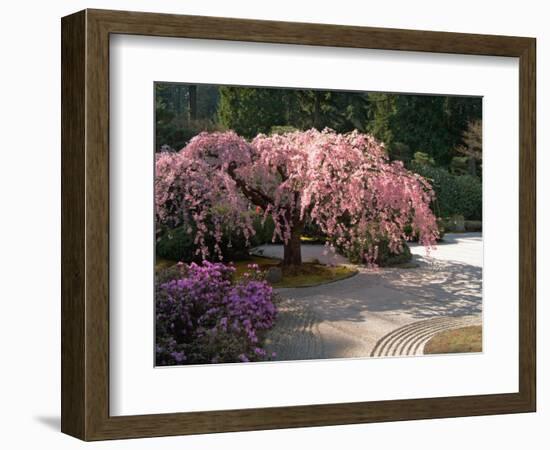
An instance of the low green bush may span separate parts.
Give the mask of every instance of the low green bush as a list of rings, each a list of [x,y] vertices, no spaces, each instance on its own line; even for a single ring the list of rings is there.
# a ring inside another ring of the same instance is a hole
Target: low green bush
[[[466,230],[465,227],[465,223],[464,216],[460,215],[454,215],[450,217],[449,217],[444,220],[444,226],[446,231],[449,232],[463,232]]]
[[[429,165],[416,163],[413,161],[411,164],[411,169],[427,179],[434,189],[436,196],[433,206],[434,213],[440,217],[449,217],[455,215],[461,215],[468,220],[481,220],[482,216],[482,184],[479,178],[469,175],[463,175],[457,176],[453,175],[443,168],[439,167],[433,167]]]
[[[479,178],[469,175],[463,175],[456,177],[455,181],[461,194],[458,201],[460,212],[466,220],[482,220],[482,184]]]
[[[184,262],[186,263],[202,261],[202,255],[196,253],[198,247],[194,242],[195,234],[191,225],[191,232],[189,232],[189,224],[172,229],[167,229],[161,232],[156,244],[156,252],[157,256],[171,260]],[[237,233],[225,233],[220,244],[221,251],[224,261],[229,261],[245,259],[249,257],[248,251],[249,247],[257,246],[272,242],[272,238],[275,225],[272,219],[268,217],[263,224],[260,216],[256,215],[253,221],[253,225],[255,230],[255,234],[250,240],[248,248],[243,234]],[[207,238],[206,243],[212,259],[217,259],[214,248],[215,242],[213,238]]]
[[[466,156],[456,156],[452,158],[449,168],[450,172],[455,175],[463,175],[468,173],[469,167],[469,158]]]
[[[378,248],[378,257],[376,261],[376,264],[381,267],[389,267],[407,263],[412,260],[412,254],[409,247],[406,242],[403,242],[403,251],[400,253],[393,253],[389,248],[387,240],[384,240],[379,243]]]
[[[323,244],[327,241],[327,236],[323,233],[319,225],[311,221],[305,222],[304,228],[302,234],[303,239],[302,242],[313,244]]]
[[[276,126],[272,126],[270,130],[270,135],[291,133],[299,130],[293,126],[289,125],[278,125]]]
[[[439,216],[436,220],[439,234],[437,241],[442,241],[447,230],[446,225],[447,221]],[[411,225],[407,225],[404,230],[407,237],[407,241],[415,242],[419,242],[418,234],[414,233]]]
[[[273,235],[275,228],[275,224],[271,216],[269,216],[263,221],[262,215],[255,215],[253,221],[253,225],[255,230],[255,234],[251,240],[251,244],[253,247],[273,243]]]
[[[482,221],[476,220],[468,220],[466,221],[465,222],[465,227],[466,231],[473,232],[481,232],[482,230]]]
[[[193,241],[194,235],[188,232],[187,227],[188,226],[167,230],[161,234],[156,243],[156,255],[160,257],[175,261],[190,262],[194,261],[198,259],[195,253],[196,247]]]
[[[412,255],[409,247],[406,242],[403,242],[403,250],[399,253],[392,252],[389,248],[389,242],[387,239],[383,239],[378,242],[378,253],[375,262],[379,267],[389,267],[410,262],[412,258]],[[355,249],[350,251],[345,251],[344,254],[349,261],[355,264],[360,264],[365,262],[361,260],[359,249]]]
[[[159,257],[187,263],[194,262],[200,262],[202,259],[202,255],[197,253],[198,246],[194,242],[195,233],[193,231],[189,232],[189,226],[185,225],[174,229],[166,230],[157,241],[156,246],[156,253]],[[228,261],[242,259],[246,259],[248,255],[245,239],[242,235],[235,233],[229,235],[226,233],[220,245],[222,255],[224,261]],[[217,260],[215,249],[215,242],[213,238],[207,238],[206,243],[212,260]]]
[[[426,153],[421,151],[418,151],[414,153],[412,163],[417,165],[433,167],[435,164],[433,157]]]

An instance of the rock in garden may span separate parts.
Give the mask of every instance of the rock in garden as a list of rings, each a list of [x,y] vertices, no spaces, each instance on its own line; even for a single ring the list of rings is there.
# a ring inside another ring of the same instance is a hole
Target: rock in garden
[[[267,281],[271,283],[277,283],[281,281],[282,279],[282,269],[279,267],[273,267],[268,269],[265,276],[266,280]]]

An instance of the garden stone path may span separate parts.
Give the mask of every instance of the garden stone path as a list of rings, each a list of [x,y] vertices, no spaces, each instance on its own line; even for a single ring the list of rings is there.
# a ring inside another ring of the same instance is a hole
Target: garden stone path
[[[280,289],[279,315],[275,326],[267,336],[267,349],[276,353],[275,360],[295,360],[379,356],[402,356],[422,354],[425,343],[439,331],[480,323],[482,310],[481,289],[482,238],[480,233],[446,234],[445,239],[428,257],[423,247],[412,244],[411,249],[418,267],[410,269],[388,268],[373,269],[359,268],[358,274],[350,278],[329,284],[306,288]],[[322,245],[303,245],[304,260],[314,258],[325,263],[329,261]],[[276,257],[283,250],[277,246],[262,246],[264,256]],[[337,256],[340,264],[348,262],[341,255],[328,254],[329,258]]]

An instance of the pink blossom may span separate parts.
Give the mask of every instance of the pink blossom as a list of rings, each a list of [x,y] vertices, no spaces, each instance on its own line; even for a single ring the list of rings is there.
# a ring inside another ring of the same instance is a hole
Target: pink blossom
[[[247,240],[253,235],[252,216],[256,210],[263,212],[264,218],[271,216],[275,224],[273,239],[278,237],[287,245],[294,234],[308,221],[316,223],[335,245],[346,250],[356,248],[367,262],[372,263],[376,257],[377,243],[382,238],[388,239],[391,251],[401,252],[403,240],[412,237],[407,228],[427,247],[433,246],[438,236],[436,220],[429,207],[434,197],[433,189],[424,178],[407,170],[400,161],[389,162],[383,145],[372,136],[355,131],[347,134],[339,134],[327,129],[321,132],[313,129],[272,136],[259,135],[250,143],[233,132],[215,133],[202,133],[194,138],[179,153],[159,153],[156,162],[155,195],[157,220],[162,223],[175,226],[189,220],[196,224],[196,241],[203,258],[210,256],[205,242],[208,222],[214,225],[214,239],[219,244],[225,229],[240,232]],[[222,257],[218,246],[215,251]]]

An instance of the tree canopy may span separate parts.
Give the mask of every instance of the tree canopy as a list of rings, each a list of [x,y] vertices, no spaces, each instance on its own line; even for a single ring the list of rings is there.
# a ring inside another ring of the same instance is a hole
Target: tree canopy
[[[434,244],[438,234],[436,220],[430,209],[433,193],[430,184],[420,176],[405,169],[400,161],[389,161],[383,145],[372,136],[355,131],[343,134],[328,130],[310,130],[271,135],[260,134],[249,142],[232,131],[226,132],[202,133],[195,137],[179,152],[162,152],[157,154],[156,163],[155,192],[157,221],[172,226],[193,222],[196,228],[195,241],[204,259],[211,256],[205,241],[208,230],[207,224],[213,224],[213,235],[219,245],[226,227],[240,231],[248,241],[254,232],[250,211],[256,208],[273,219],[275,226],[274,235],[284,242],[284,265],[301,264],[300,239],[306,221],[314,222],[336,247],[358,250],[364,260],[371,263],[376,259],[377,243],[386,238],[392,251],[399,252],[404,239],[410,237],[410,229],[426,247]],[[222,257],[218,246],[215,251]]]

